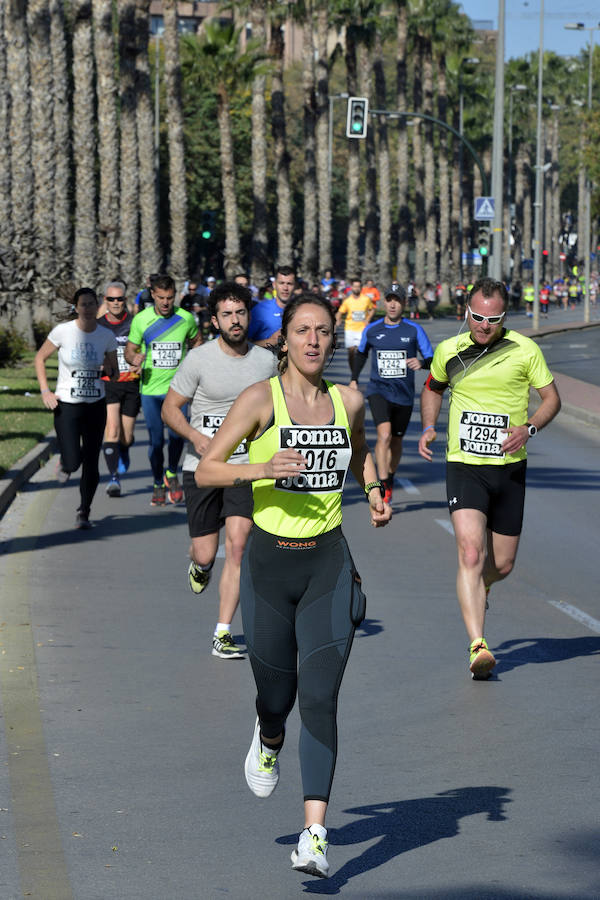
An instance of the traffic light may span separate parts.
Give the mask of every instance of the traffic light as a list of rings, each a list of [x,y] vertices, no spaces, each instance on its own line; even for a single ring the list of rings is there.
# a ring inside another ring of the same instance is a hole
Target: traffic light
[[[214,225],[215,213],[211,210],[203,210],[201,217],[201,226],[200,230],[202,238],[207,241],[209,241],[213,238],[214,232]]]
[[[368,122],[368,98],[351,97],[348,99],[347,114],[347,123],[346,136],[352,138],[365,138],[367,134]]]
[[[478,229],[478,248],[481,258],[489,256],[489,227],[486,225],[480,225]]]

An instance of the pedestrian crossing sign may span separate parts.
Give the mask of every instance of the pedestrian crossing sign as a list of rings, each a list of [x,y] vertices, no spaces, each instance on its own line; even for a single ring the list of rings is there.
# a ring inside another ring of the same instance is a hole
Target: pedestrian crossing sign
[[[474,219],[477,221],[492,221],[495,217],[495,198],[491,197],[475,197],[475,212]]]

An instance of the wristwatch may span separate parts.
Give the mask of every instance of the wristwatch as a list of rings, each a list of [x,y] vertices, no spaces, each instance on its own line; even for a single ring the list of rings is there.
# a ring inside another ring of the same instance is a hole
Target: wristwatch
[[[529,436],[530,437],[532,437],[536,435],[538,431],[537,427],[531,423],[526,423],[526,426],[528,430]]]

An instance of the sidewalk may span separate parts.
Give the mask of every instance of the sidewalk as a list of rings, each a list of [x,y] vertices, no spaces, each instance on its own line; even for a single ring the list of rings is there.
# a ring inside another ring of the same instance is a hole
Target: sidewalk
[[[555,379],[562,401],[562,412],[588,424],[600,427],[600,388],[562,374],[555,374]],[[55,451],[55,435],[52,431],[46,439],[36,446],[0,478],[0,518],[22,486],[32,475]],[[539,337],[554,333],[591,328],[600,326],[600,318],[586,324],[582,320],[582,311],[577,309],[578,317],[574,319],[570,310],[567,314],[571,316],[568,320],[560,318],[562,313],[553,311],[552,320],[545,320],[538,329],[517,327],[519,332],[530,337]]]

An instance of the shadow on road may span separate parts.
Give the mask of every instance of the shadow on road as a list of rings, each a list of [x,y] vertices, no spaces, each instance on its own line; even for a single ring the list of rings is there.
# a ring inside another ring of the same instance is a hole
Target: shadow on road
[[[458,834],[460,818],[485,813],[489,822],[499,822],[505,820],[504,805],[510,802],[508,788],[490,786],[459,788],[443,792],[431,797],[357,807],[345,810],[348,814],[362,817],[342,827],[328,830],[328,839],[331,846],[357,845],[380,838],[377,842],[346,863],[327,880],[305,882],[306,892],[325,895],[336,894],[352,878],[385,864],[400,854]],[[276,839],[279,844],[296,844],[297,833]]]
[[[600,637],[586,636],[574,638],[549,638],[545,637],[531,638],[523,638],[507,641],[493,648],[500,670],[498,674],[502,675],[520,666],[534,664],[557,662],[600,654]]]

